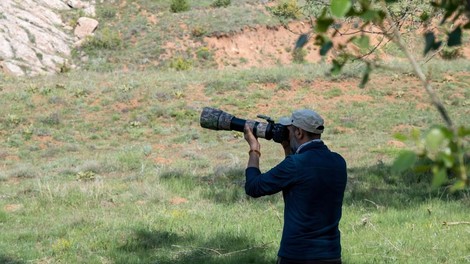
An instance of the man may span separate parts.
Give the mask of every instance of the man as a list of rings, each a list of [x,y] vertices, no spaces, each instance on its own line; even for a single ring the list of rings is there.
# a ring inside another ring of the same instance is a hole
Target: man
[[[280,123],[288,127],[289,141],[281,142],[286,156],[283,161],[265,173],[261,173],[259,166],[259,160],[261,155],[259,142],[248,125],[245,125],[244,136],[250,147],[248,165],[245,173],[246,177],[245,189],[247,194],[255,198],[266,195],[270,195],[282,191],[285,205],[284,212],[284,226],[278,254],[278,264],[302,264],[341,263],[341,252],[339,224],[342,212],[342,204],[347,178],[346,161],[338,154],[330,151],[320,138],[324,128],[324,121],[317,113],[311,110],[306,109],[293,111],[291,118],[282,118]]]

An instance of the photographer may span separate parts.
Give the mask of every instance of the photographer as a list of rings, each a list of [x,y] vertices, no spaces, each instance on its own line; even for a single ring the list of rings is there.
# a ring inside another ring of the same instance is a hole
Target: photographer
[[[304,264],[341,263],[341,252],[339,224],[342,212],[342,204],[347,178],[346,161],[338,154],[330,151],[320,138],[324,128],[324,121],[317,113],[311,110],[304,109],[293,112],[291,117],[281,119],[280,123],[288,128],[289,135],[288,140],[281,142],[286,156],[279,164],[265,173],[260,173],[259,162],[261,154],[259,141],[247,124],[244,128],[244,136],[250,147],[248,165],[245,173],[246,177],[245,189],[247,194],[255,198],[261,196],[274,194],[282,191],[285,205],[284,212],[284,224],[277,264]]]

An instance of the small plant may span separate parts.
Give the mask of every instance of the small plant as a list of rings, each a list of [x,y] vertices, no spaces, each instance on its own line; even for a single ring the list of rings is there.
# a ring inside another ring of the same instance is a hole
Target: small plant
[[[460,46],[456,47],[451,47],[445,46],[439,53],[440,57],[446,60],[452,60],[463,57],[462,53],[462,49]]]
[[[305,58],[307,54],[307,53],[304,49],[300,48],[295,48],[293,52],[293,62],[296,63],[300,64],[305,63]]]
[[[24,119],[14,114],[9,114],[7,117],[7,124],[10,126],[18,126],[23,120]]]
[[[61,122],[61,118],[59,114],[57,113],[53,113],[49,115],[48,116],[41,119],[41,122],[47,125],[59,125]]]
[[[191,34],[192,36],[197,38],[200,37],[204,36],[207,32],[207,30],[201,26],[197,26],[192,29]]]
[[[121,47],[122,45],[122,41],[121,37],[119,33],[110,29],[109,27],[104,27],[101,31],[97,32],[95,36],[91,36],[87,38],[86,42],[84,43],[83,48],[86,50],[101,49],[116,49]]]
[[[117,12],[115,7],[103,7],[102,8],[98,10],[98,16],[105,19],[111,19],[115,17]]]
[[[276,6],[267,9],[271,12],[271,13],[282,20],[298,19],[302,16],[301,10],[298,5],[297,0],[289,0],[281,3]]]
[[[174,13],[178,13],[183,12],[190,10],[190,6],[188,2],[188,0],[172,0],[171,6],[170,7],[170,11]]]
[[[210,6],[214,8],[218,8],[225,7],[229,6],[231,4],[231,0],[215,0]]]
[[[201,47],[196,51],[196,55],[198,59],[209,60],[211,57],[211,53],[209,49],[210,48],[205,47]]]
[[[73,92],[73,96],[77,98],[82,98],[88,96],[89,92],[88,90],[81,88],[79,89],[78,89],[74,91]]]
[[[192,65],[191,61],[188,60],[181,57],[177,57],[179,58],[173,59],[170,63],[170,68],[172,68],[178,71],[183,71],[191,69]]]
[[[91,181],[95,180],[96,176],[96,173],[92,171],[80,171],[82,172],[78,172],[76,176],[78,181]]]

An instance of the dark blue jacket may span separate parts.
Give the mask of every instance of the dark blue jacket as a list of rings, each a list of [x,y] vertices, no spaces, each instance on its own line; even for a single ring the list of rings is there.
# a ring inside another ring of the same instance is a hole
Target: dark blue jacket
[[[245,189],[247,194],[253,197],[258,197],[272,194],[282,191],[285,205],[284,212],[284,227],[278,256],[290,259],[301,260],[332,259],[341,257],[340,233],[338,227],[342,212],[342,204],[347,178],[346,161],[338,154],[330,151],[322,141],[314,141],[304,146],[297,154],[287,156],[282,162],[267,172],[262,174],[258,168],[250,167],[246,169],[246,180]]]

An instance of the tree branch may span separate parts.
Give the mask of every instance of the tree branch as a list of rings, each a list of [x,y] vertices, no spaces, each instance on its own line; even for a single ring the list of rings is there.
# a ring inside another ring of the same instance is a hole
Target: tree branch
[[[384,11],[386,12],[386,17],[387,21],[391,24],[392,29],[392,33],[390,36],[393,40],[400,48],[405,54],[412,66],[414,71],[418,77],[422,82],[426,91],[430,97],[432,103],[437,109],[441,116],[444,120],[449,128],[453,131],[456,132],[454,125],[444,106],[434,91],[429,81],[426,77],[421,68],[414,57],[408,49],[405,44],[398,29],[393,21],[384,1],[382,0],[382,3],[384,7]]]

